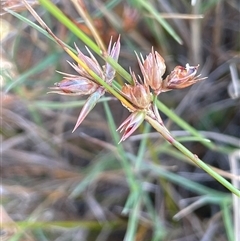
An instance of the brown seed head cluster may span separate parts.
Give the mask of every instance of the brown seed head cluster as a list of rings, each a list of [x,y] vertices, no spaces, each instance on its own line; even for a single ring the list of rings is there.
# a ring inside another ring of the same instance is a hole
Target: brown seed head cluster
[[[51,91],[48,93],[55,93],[63,95],[89,95],[95,92],[100,86],[86,69],[79,64],[69,63],[76,71],[80,75],[73,75],[65,73],[58,72],[65,75],[62,81],[55,83],[55,87],[50,87]],[[88,48],[86,48],[89,54],[89,56],[82,53],[76,45],[75,46],[78,53],[78,56],[87,67],[87,68],[93,72],[102,79],[104,79],[110,85],[115,75],[115,70],[112,66],[107,63],[102,67]],[[118,61],[120,50],[120,37],[113,45],[111,40],[108,47],[107,55],[111,57],[116,61]]]
[[[107,63],[103,66],[101,66],[91,52],[87,49],[89,56],[85,55],[81,52],[77,46],[76,47],[78,54],[78,58],[83,62],[86,68],[79,64],[78,65],[69,63],[76,71],[80,75],[73,75],[65,73],[59,72],[65,76],[61,82],[55,83],[55,87],[50,87],[51,91],[48,93],[55,93],[63,95],[69,95],[73,96],[78,95],[90,95],[86,101],[80,113],[77,121],[73,131],[80,125],[87,115],[94,107],[98,101],[105,93],[105,89],[100,84],[96,82],[91,73],[92,72],[98,76],[106,82],[106,83],[111,84],[115,75],[115,70],[112,66]],[[111,57],[116,61],[118,61],[120,50],[120,38],[118,38],[117,42],[112,45],[112,41],[110,41],[106,55]]]
[[[138,81],[134,72],[130,71],[133,81],[133,85],[126,85],[122,87],[122,92],[127,99],[131,101],[133,105],[140,109],[144,109],[148,108],[151,104],[152,98],[152,91],[155,95],[159,95],[160,93],[170,91],[174,89],[181,89],[189,86],[206,78],[199,78],[200,74],[196,76],[198,66],[191,66],[187,63],[186,67],[180,66],[176,66],[172,72],[164,79],[163,78],[166,68],[165,62],[161,55],[157,52],[152,49],[152,52],[148,55],[147,55],[145,61],[142,56],[138,57],[137,55],[139,66],[143,76],[143,81],[139,76],[139,81]]]
[[[157,52],[152,49],[152,52],[148,55],[147,56],[145,60],[144,61],[141,55],[141,61],[137,56],[139,65],[144,77],[146,83],[150,86],[152,90],[157,91],[160,89],[161,89],[162,83],[162,77],[165,72],[166,68],[165,62],[161,55]]]
[[[163,90],[168,91],[174,89],[180,89],[185,88],[189,86],[194,84],[199,81],[204,79],[206,78],[200,78],[199,79],[200,75],[196,75],[199,65],[197,66],[189,66],[189,64],[186,64],[186,67],[178,66],[176,66],[172,72],[166,78],[163,82]]]
[[[198,75],[196,76],[198,66],[190,66],[187,63],[186,67],[176,66],[172,72],[164,79],[163,79],[166,69],[165,61],[160,54],[152,49],[151,53],[148,54],[145,60],[140,54],[137,58],[142,75],[142,77],[136,76],[134,72],[130,70],[133,84],[126,84],[122,87],[121,91],[122,97],[126,98],[122,100],[122,104],[132,112],[128,118],[119,127],[120,132],[124,131],[120,142],[128,138],[141,124],[145,119],[147,115],[161,123],[162,123],[161,118],[157,110],[154,106],[153,99],[153,95],[157,96],[161,93],[175,89],[181,89],[189,86],[203,79]],[[106,83],[111,84],[115,75],[115,70],[107,61],[104,66],[101,66],[91,52],[87,49],[89,56],[83,54],[76,45],[79,59],[84,63],[83,65],[69,63],[78,73],[80,75],[74,75],[63,73],[65,75],[64,79],[51,88],[50,93],[57,93],[63,95],[90,95],[86,101],[81,111],[73,131],[79,126],[101,97],[105,92],[105,88],[96,82],[91,72],[103,79]],[[117,61],[120,53],[120,38],[118,41],[112,45],[111,40],[108,48],[107,55]],[[126,106],[125,101],[128,100],[132,105]]]
[[[122,87],[122,92],[127,99],[131,101],[133,105],[141,109],[147,109],[149,106],[151,102],[152,98],[150,91],[149,86],[145,84],[145,82],[142,83],[142,81],[139,76],[139,81],[138,81],[134,72],[131,72],[131,74],[133,81],[134,84],[132,85],[126,84],[126,85]]]

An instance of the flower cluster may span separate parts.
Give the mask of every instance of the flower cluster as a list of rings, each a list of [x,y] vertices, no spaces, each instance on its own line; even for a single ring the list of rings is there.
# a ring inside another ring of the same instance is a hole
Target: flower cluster
[[[63,95],[69,95],[73,96],[80,95],[90,95],[86,101],[80,113],[77,121],[73,131],[74,132],[77,128],[80,125],[87,115],[94,107],[98,101],[105,93],[105,89],[100,85],[99,85],[88,71],[80,65],[69,63],[78,73],[80,75],[73,75],[65,73],[59,72],[65,76],[61,82],[55,83],[55,87],[50,87],[51,91],[47,93],[55,93]],[[105,66],[100,66],[98,62],[91,52],[86,48],[88,52],[90,57],[82,53],[77,46],[75,46],[78,53],[78,58],[82,60],[89,70],[93,72],[107,83],[111,84],[115,75],[115,70],[112,66],[105,62]],[[112,41],[110,41],[108,48],[107,55],[114,59],[116,61],[118,61],[120,50],[120,38],[118,38],[117,42],[112,45]]]
[[[200,75],[196,75],[199,65],[197,66],[191,66],[188,64],[186,64],[186,67],[180,66],[176,66],[172,72],[165,78],[162,85],[163,89],[163,91],[168,91],[174,89],[180,89],[185,88],[189,86],[194,84],[199,81],[204,79],[206,78],[200,78],[199,79]]]
[[[132,84],[125,84],[122,88],[120,93],[123,98],[121,103],[133,113],[122,123],[118,129],[120,132],[124,131],[123,135],[120,142],[126,140],[140,125],[143,121],[149,117],[157,121],[163,125],[159,114],[153,99],[161,93],[175,89],[181,89],[189,86],[203,79],[198,75],[196,76],[198,66],[190,66],[187,63],[186,67],[176,66],[170,74],[166,78],[162,78],[165,73],[166,69],[165,61],[162,56],[152,48],[151,54],[147,55],[145,61],[141,54],[137,58],[142,75],[142,77],[136,76],[134,72],[130,70],[130,74],[132,78]],[[85,67],[70,63],[71,66],[77,71],[79,75],[64,74],[65,76],[61,82],[55,84],[55,86],[50,88],[52,90],[48,93],[55,93],[65,95],[90,95],[81,111],[73,131],[79,126],[86,116],[93,108],[102,95],[104,95],[105,91],[104,87],[95,81],[91,73],[92,72],[104,80],[110,86],[115,75],[115,70],[107,61],[104,66],[100,66],[98,62],[91,52],[87,49],[89,56],[83,54],[76,45],[79,59],[85,64]],[[107,55],[117,61],[119,56],[120,48],[120,39],[112,45],[111,40],[108,47]],[[125,99],[130,103],[132,107],[126,106]]]
[[[123,96],[129,100],[133,105],[136,108],[130,116],[123,123],[118,129],[120,132],[124,130],[124,133],[120,141],[123,141],[129,137],[141,124],[144,120],[147,114],[160,123],[163,124],[153,101],[153,95],[157,96],[161,93],[175,89],[181,89],[189,86],[205,78],[199,78],[200,74],[196,76],[198,66],[190,66],[187,63],[186,67],[176,66],[172,72],[164,79],[163,78],[166,68],[165,62],[161,55],[157,52],[152,49],[152,52],[148,55],[147,55],[145,61],[142,56],[138,57],[137,58],[139,65],[143,78],[139,77],[139,81],[138,81],[134,72],[130,71],[133,81],[133,85],[126,85],[122,87],[122,92]]]
[[[162,78],[166,70],[165,60],[162,58],[160,54],[152,49],[152,52],[148,55],[147,55],[145,61],[141,55],[141,59],[137,56],[138,61],[145,83],[155,92],[153,93],[157,95],[163,92],[169,91],[175,89],[181,89],[189,86],[201,80],[206,78],[200,78],[199,79],[200,75],[196,76],[197,71],[199,66],[191,66],[188,64],[186,64],[186,67],[180,66],[176,66],[172,72],[164,79]]]

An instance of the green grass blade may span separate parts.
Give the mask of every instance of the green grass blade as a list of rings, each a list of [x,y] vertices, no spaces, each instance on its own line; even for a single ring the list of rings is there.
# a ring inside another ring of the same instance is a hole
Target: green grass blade
[[[161,102],[159,101],[157,101],[157,105],[158,109],[162,112],[172,120],[179,126],[190,133],[194,136],[198,138],[199,138],[199,142],[203,143],[202,144],[210,149],[215,150],[221,151],[225,153],[226,153],[226,150],[223,148],[218,147],[212,142],[206,141],[206,138],[203,136],[195,129],[186,122],[180,117],[171,110]]]
[[[184,187],[189,190],[202,195],[208,195],[215,196],[220,198],[224,198],[229,197],[230,200],[231,198],[231,196],[230,195],[207,187],[180,176],[176,174],[163,169],[159,166],[155,164],[151,163],[147,163],[149,164],[143,164],[142,166],[143,170],[148,170],[159,175],[159,176],[164,178],[178,185],[180,185]]]
[[[223,215],[222,216],[222,217],[225,227],[227,235],[229,241],[232,241],[237,240],[237,237],[234,238],[234,233],[232,219],[231,221],[232,217],[231,212],[229,208],[229,206],[227,202],[224,202],[221,206]]]
[[[111,65],[112,65],[114,69],[116,69],[119,74],[125,79],[129,82],[131,82],[131,78],[130,74],[115,61],[111,58],[110,57],[104,58],[102,54],[102,50],[83,32],[69,19],[64,14],[59,8],[49,1],[47,0],[40,0],[39,2],[54,16],[64,25],[91,49],[97,54],[104,59]]]
[[[107,117],[112,136],[113,136],[114,141],[117,146],[118,151],[121,163],[128,181],[130,190],[129,198],[127,204],[127,209],[130,209],[132,205],[132,208],[130,214],[128,225],[128,226],[124,240],[127,241],[134,241],[138,223],[138,215],[140,208],[140,200],[141,187],[134,174],[132,171],[131,163],[128,160],[125,152],[122,145],[117,143],[120,139],[118,134],[116,131],[116,126],[113,119],[110,109],[107,102],[104,102],[104,107]]]
[[[84,104],[86,100],[77,100],[79,101],[75,101],[61,102],[62,103],[55,101],[37,101],[29,103],[30,106],[35,106],[33,107],[44,109],[58,109],[71,108],[75,108],[82,107]],[[103,97],[97,102],[101,102],[108,101],[112,100],[112,97]]]
[[[146,137],[141,140],[138,152],[135,163],[135,169],[138,170],[139,170],[147,148],[147,139]],[[145,133],[149,133],[151,126],[147,123],[145,123],[144,130],[143,129],[143,134]]]
[[[168,23],[165,19],[162,18],[160,13],[152,6],[150,1],[140,0],[134,1],[134,2],[137,7],[140,6],[141,6],[149,12],[149,14],[150,14],[155,17],[155,18],[169,34],[180,44],[184,43],[183,42],[176,32],[173,29]]]
[[[133,173],[132,170],[131,164],[129,162],[126,154],[121,143],[119,145],[118,143],[120,139],[118,132],[116,132],[116,127],[111,111],[107,102],[105,102],[103,103],[107,118],[111,134],[115,144],[117,148],[118,154],[118,159],[120,159],[122,165],[126,175],[131,190],[138,190],[138,184],[137,184]]]

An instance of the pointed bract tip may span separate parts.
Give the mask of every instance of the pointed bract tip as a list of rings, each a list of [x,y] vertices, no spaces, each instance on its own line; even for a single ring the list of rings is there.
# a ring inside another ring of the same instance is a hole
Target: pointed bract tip
[[[125,140],[132,135],[133,132],[141,125],[144,120],[146,115],[146,111],[142,110],[143,111],[138,111],[134,112],[121,124],[117,130],[117,131],[122,132],[124,129],[124,132],[119,142],[120,143]]]

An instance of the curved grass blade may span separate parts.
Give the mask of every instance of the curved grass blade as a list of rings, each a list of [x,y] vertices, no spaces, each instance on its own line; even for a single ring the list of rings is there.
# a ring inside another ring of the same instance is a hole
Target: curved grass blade
[[[183,42],[182,40],[174,30],[168,23],[166,20],[161,17],[159,12],[151,5],[150,1],[138,0],[136,1],[132,1],[134,2],[136,6],[141,6],[148,11],[151,15],[155,17],[155,18],[169,34],[180,44],[184,43]]]

